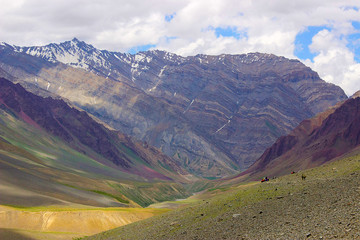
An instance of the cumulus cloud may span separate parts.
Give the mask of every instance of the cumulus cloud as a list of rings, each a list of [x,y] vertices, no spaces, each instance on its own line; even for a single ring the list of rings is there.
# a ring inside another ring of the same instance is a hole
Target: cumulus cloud
[[[183,55],[232,53],[236,54],[250,52],[265,52],[295,58],[295,40],[298,34],[306,30],[310,26],[327,26],[325,30],[318,32],[313,38],[309,48],[316,56],[312,59],[302,59],[302,61],[319,72],[320,76],[327,81],[337,84],[344,88],[347,94],[352,94],[359,87],[359,65],[354,48],[349,47],[347,36],[357,31],[352,23],[360,20],[360,2],[356,0],[317,0],[297,0],[293,1],[283,0],[249,0],[245,1],[229,0],[151,0],[147,1],[139,0],[128,1],[119,0],[0,0],[1,7],[0,14],[0,41],[21,45],[41,45],[53,42],[60,42],[77,37],[101,49],[125,52],[143,45],[150,46]],[[225,36],[218,33],[219,30],[232,29],[234,36]]]
[[[324,80],[341,86],[348,95],[352,94],[356,91],[360,89],[360,64],[355,61],[354,53],[347,48],[347,42],[345,38],[337,36],[339,33],[327,30],[322,30],[313,37],[310,47],[311,51],[316,53],[317,55],[312,62],[308,60],[305,63],[318,72],[319,72]]]

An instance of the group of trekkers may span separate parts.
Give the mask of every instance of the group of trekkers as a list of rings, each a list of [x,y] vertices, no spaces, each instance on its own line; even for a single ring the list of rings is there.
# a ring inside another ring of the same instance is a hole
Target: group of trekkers
[[[265,182],[269,181],[269,179],[266,175],[266,177],[262,178],[261,182]],[[303,173],[301,177],[302,177],[302,180],[305,180],[306,178],[306,177]],[[295,174],[297,172],[293,171],[292,170],[291,174]],[[277,178],[275,176],[274,175],[273,179]]]
[[[268,177],[265,177],[260,181],[263,182],[269,181],[269,178]]]

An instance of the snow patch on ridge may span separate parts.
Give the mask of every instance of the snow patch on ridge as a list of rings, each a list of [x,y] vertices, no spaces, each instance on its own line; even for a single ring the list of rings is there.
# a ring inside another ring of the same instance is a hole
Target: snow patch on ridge
[[[231,122],[230,118],[227,123],[226,123],[215,132],[216,133],[218,133],[220,131],[227,125]]]
[[[189,105],[184,111],[183,114],[185,114],[189,109],[193,103],[195,99],[193,99]]]
[[[161,77],[162,76],[164,71],[167,67],[167,65],[166,65],[160,70],[160,74],[159,72],[158,77]]]
[[[145,58],[145,57],[141,52],[140,54],[136,54],[135,57],[135,61],[140,62],[144,60]]]

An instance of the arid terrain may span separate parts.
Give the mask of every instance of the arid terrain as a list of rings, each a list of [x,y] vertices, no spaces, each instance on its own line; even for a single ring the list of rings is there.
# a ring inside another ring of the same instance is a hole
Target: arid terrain
[[[0,0],[0,240],[217,240],[360,239],[360,0],[305,1],[227,0],[135,0],[70,0]]]
[[[354,153],[354,155],[316,168],[278,178],[265,183],[257,182],[253,185],[214,189],[207,191],[203,197],[199,196],[197,202],[165,214],[93,236],[85,239],[337,239],[360,239],[360,183],[360,154]],[[302,180],[303,174],[307,179]]]
[[[78,237],[97,233],[134,222],[166,212],[167,210],[160,209],[138,208],[90,208],[87,206],[68,207],[64,206],[54,206],[32,207],[27,208],[4,206],[0,206],[0,239],[71,239],[74,237]]]

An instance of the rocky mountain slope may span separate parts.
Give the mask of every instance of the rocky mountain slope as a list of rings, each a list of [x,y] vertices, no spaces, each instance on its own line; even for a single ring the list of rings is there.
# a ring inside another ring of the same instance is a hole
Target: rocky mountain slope
[[[69,106],[64,101],[50,98],[43,98],[26,91],[20,84],[14,84],[4,78],[0,78],[0,186],[2,190],[0,204],[33,206],[51,204],[65,204],[70,202],[95,206],[146,206],[154,202],[188,196],[189,194],[181,184],[196,179],[175,162],[157,149],[142,142],[138,142],[117,131],[111,131],[93,119],[85,112]]]
[[[78,106],[94,115],[111,126],[159,148],[166,154],[173,157],[183,166],[193,173],[208,177],[219,177],[235,173],[234,169],[243,170],[252,164],[268,146],[272,144],[278,137],[287,133],[304,119],[311,117],[340,101],[346,99],[346,95],[339,87],[325,82],[313,71],[298,61],[267,54],[255,53],[239,55],[227,55],[213,56],[201,55],[184,57],[161,51],[153,51],[141,52],[135,55],[99,50],[77,39],[59,44],[52,44],[42,47],[19,47],[2,44],[0,48],[0,67],[5,72],[21,80],[17,80],[38,94],[54,93],[68,99]]]
[[[355,95],[347,101],[338,104],[332,108],[327,110],[310,119],[302,121],[289,135],[281,137],[269,148],[263,154],[250,168],[240,175],[264,175],[265,173],[269,175],[282,175],[293,171],[297,171],[320,165],[354,149],[360,145],[360,98]]]
[[[360,225],[359,199],[360,161],[359,148],[351,156],[301,173],[284,176],[268,182],[214,189],[204,193],[205,197],[198,195],[198,201],[186,207],[175,210],[160,216],[151,218],[89,237],[83,239],[100,239],[104,240],[117,239],[358,239],[360,235],[359,231]],[[305,180],[301,178],[302,173],[307,176]],[[209,197],[210,193],[214,197]]]

